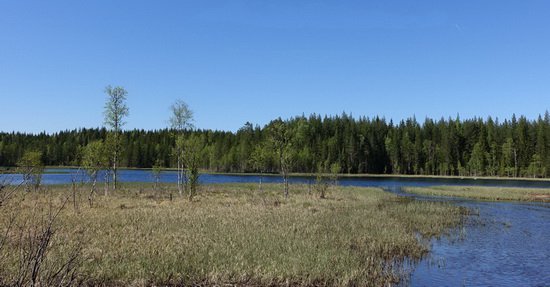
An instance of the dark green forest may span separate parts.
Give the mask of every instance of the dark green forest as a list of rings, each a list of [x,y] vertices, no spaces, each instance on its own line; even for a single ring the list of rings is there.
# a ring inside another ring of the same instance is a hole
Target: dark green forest
[[[514,116],[503,121],[477,118],[462,120],[458,117],[438,120],[426,119],[421,123],[412,118],[396,123],[380,118],[353,117],[345,114],[329,117],[316,115],[296,117],[285,121],[277,119],[262,127],[247,123],[236,132],[205,130],[186,130],[184,136],[197,138],[201,144],[198,153],[200,167],[205,170],[219,172],[278,172],[281,164],[276,149],[271,146],[274,125],[283,125],[285,138],[285,150],[289,158],[289,167],[291,172],[310,173],[336,167],[341,173],[358,174],[363,173],[384,174],[481,176],[530,177],[548,177],[550,169],[550,116],[547,112],[534,120]],[[41,151],[43,164],[51,166],[77,166],[81,164],[82,151],[88,143],[98,140],[105,140],[108,132],[103,128],[88,129],[84,128],[51,134],[0,133],[0,166],[15,166],[26,150]],[[143,168],[149,168],[156,164],[165,167],[175,167],[173,152],[176,138],[173,130],[166,129],[152,131],[138,130],[123,131],[121,137],[122,145],[121,166]]]

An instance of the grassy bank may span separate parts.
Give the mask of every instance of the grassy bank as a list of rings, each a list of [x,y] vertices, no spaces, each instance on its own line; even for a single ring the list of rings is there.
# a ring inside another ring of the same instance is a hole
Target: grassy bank
[[[17,168],[15,167],[4,167],[0,166],[0,175],[3,174],[10,174],[17,173]]]
[[[216,285],[227,283],[249,285],[339,285],[380,286],[397,280],[400,273],[399,264],[405,257],[418,259],[427,251],[427,247],[419,242],[418,235],[425,238],[439,235],[461,223],[465,210],[445,203],[423,202],[401,198],[378,189],[346,187],[331,190],[326,200],[309,193],[306,185],[292,185],[290,199],[282,198],[280,185],[264,185],[264,192],[258,192],[256,184],[231,184],[202,186],[200,192],[193,202],[176,195],[171,202],[166,189],[174,190],[174,186],[164,186],[165,191],[153,192],[149,185],[132,184],[109,196],[97,196],[93,208],[86,203],[87,188],[80,190],[77,197],[78,213],[70,201],[56,220],[56,234],[48,254],[48,266],[59,266],[74,247],[81,243],[79,278],[88,284],[123,285],[193,284]],[[55,186],[44,192],[27,194],[2,207],[1,227],[6,227],[6,215],[16,210],[19,222],[40,220],[40,211],[61,204],[62,198],[71,193],[68,186]],[[11,232],[6,247],[0,249],[0,278],[8,283],[16,277],[20,252],[16,232]]]
[[[501,187],[463,186],[435,186],[431,187],[408,187],[403,189],[407,192],[424,195],[460,197],[483,200],[496,201],[535,201],[550,202],[550,189],[529,188]]]

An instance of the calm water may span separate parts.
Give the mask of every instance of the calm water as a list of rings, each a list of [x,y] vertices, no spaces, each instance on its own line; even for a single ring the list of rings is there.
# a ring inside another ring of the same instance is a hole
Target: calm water
[[[443,200],[472,209],[476,214],[469,217],[467,225],[455,235],[432,240],[430,254],[414,267],[408,282],[412,286],[550,286],[550,203],[484,202],[451,198],[414,196],[421,200]],[[407,186],[456,185],[500,186],[517,187],[550,188],[550,182],[506,180],[436,179],[396,178],[386,177],[366,177],[362,178],[343,178],[339,180],[340,185],[381,187],[398,194],[403,194],[400,187]],[[75,169],[49,169],[42,179],[45,184],[57,184],[70,183],[72,179],[87,180],[85,174],[77,174]],[[205,174],[200,177],[201,183],[234,183],[259,182],[259,176],[243,175],[221,175]],[[150,172],[145,170],[122,170],[119,175],[121,182],[152,182],[153,178]],[[162,172],[161,182],[176,182],[176,172]],[[276,183],[283,181],[280,176],[263,176],[263,182]],[[312,179],[305,177],[292,177],[291,183],[307,183]],[[4,175],[16,183],[21,180],[21,175]]]
[[[390,187],[413,186],[454,185],[504,186],[512,187],[550,188],[550,181],[530,181],[512,180],[462,179],[424,178],[377,177],[356,177],[352,178],[340,178],[339,183],[346,186]],[[86,181],[89,179],[84,172],[73,169],[46,169],[46,173],[43,176],[42,183],[47,184],[64,184],[71,183],[73,179]],[[259,176],[252,175],[202,174],[200,178],[201,183],[238,183],[259,182]],[[153,176],[149,170],[120,170],[118,175],[121,182],[153,182]],[[176,171],[163,171],[161,175],[161,182],[168,182],[175,183],[177,178]],[[275,175],[267,175],[262,177],[263,182],[274,183],[282,183],[282,177]],[[9,179],[13,183],[17,183],[22,180],[22,176],[17,174],[6,174],[2,177]],[[307,183],[312,180],[307,177],[293,177],[289,180],[294,183]],[[98,180],[102,180],[103,176],[99,175]]]

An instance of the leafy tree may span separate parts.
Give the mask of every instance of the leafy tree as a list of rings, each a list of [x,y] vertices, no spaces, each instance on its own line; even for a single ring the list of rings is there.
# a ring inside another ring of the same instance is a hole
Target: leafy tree
[[[326,197],[326,193],[328,189],[328,184],[325,176],[326,170],[326,168],[324,168],[323,164],[319,163],[317,167],[316,175],[315,180],[315,189],[319,195],[320,198],[323,199]]]
[[[171,128],[179,132],[189,129],[193,128],[194,115],[193,111],[189,108],[188,104],[182,100],[178,99],[171,105],[170,109],[172,113],[169,120]]]
[[[270,151],[268,146],[264,143],[259,143],[254,149],[250,157],[250,161],[252,166],[255,170],[260,172],[259,186],[259,190],[262,191],[262,182],[263,174],[266,170],[270,160]]]
[[[363,117],[356,119],[347,115],[321,117],[315,114],[308,117],[301,116],[283,121],[279,119],[263,127],[254,126],[249,123],[236,132],[207,130],[195,130],[176,121],[171,129],[151,130],[120,130],[117,141],[111,129],[80,129],[49,134],[4,133],[0,131],[0,166],[12,167],[17,165],[27,150],[40,151],[43,165],[79,165],[81,161],[80,155],[89,143],[98,140],[103,141],[109,154],[110,172],[104,174],[112,176],[113,150],[120,150],[117,166],[149,168],[155,165],[157,158],[167,167],[180,167],[180,175],[187,176],[186,167],[183,160],[184,140],[193,135],[200,136],[204,145],[199,154],[199,167],[210,171],[231,172],[283,172],[281,165],[281,153],[288,171],[315,174],[319,162],[329,169],[331,164],[338,163],[341,167],[341,172],[354,173],[377,173],[450,175],[533,176],[535,153],[540,159],[541,170],[538,177],[547,177],[550,170],[550,113],[535,120],[528,120],[523,116],[502,121],[489,119],[441,119],[437,121],[426,119],[421,126],[414,117],[400,122],[398,126],[379,117],[371,119]],[[284,124],[286,143],[283,153],[275,147],[272,134],[273,127],[278,121]],[[262,169],[254,163],[260,145],[265,145],[266,161]],[[182,191],[187,185],[184,179],[179,181]],[[176,111],[189,109],[177,109],[183,105],[175,105]],[[187,121],[193,117],[186,116]]]
[[[201,150],[203,145],[200,136],[193,135],[184,141],[184,159],[185,163],[188,181],[187,180],[189,194],[188,198],[191,202],[194,196],[195,196],[199,182],[199,164]]]
[[[474,145],[474,148],[472,152],[471,157],[468,163],[471,175],[475,176],[482,175],[483,175],[483,172],[485,164],[485,160],[486,156],[483,150],[482,151],[482,146],[479,142]]]
[[[187,176],[185,168],[185,138],[183,134],[179,134],[181,135],[176,135],[175,144],[173,151],[173,153],[176,159],[177,183],[178,191],[181,197],[187,182]]]
[[[433,175],[435,174],[436,170],[436,155],[435,151],[436,147],[433,141],[426,138],[423,142],[422,152],[425,154],[426,158],[424,165],[424,174]]]
[[[538,154],[533,154],[532,159],[528,168],[528,174],[529,174],[534,178],[540,177],[544,174],[544,169],[542,159],[540,155]]]
[[[396,136],[394,131],[386,136],[385,143],[385,149],[387,152],[390,158],[390,165],[388,169],[389,170],[390,170],[395,174],[401,173],[400,172],[400,155],[399,150],[400,150]]]
[[[32,186],[36,191],[40,186],[44,167],[42,161],[42,152],[38,151],[29,150],[26,151],[18,162],[18,166],[20,171],[23,175],[23,180],[25,185],[28,192]]]
[[[125,123],[123,119],[129,115],[129,110],[126,104],[127,91],[122,87],[113,87],[109,85],[105,88],[105,92],[107,95],[107,99],[104,110],[104,123],[109,127],[112,134],[112,140],[108,142],[110,146],[111,156],[112,172],[114,188],[115,190],[117,187],[117,173],[120,153],[122,152],[122,148],[120,136],[121,128]]]
[[[330,166],[331,180],[334,186],[337,186],[338,184],[338,176],[341,171],[341,165],[338,163],[334,163]]]
[[[170,126],[175,132],[176,142],[174,152],[177,163],[177,184],[180,195],[182,195],[186,180],[185,167],[185,138],[184,134],[185,130],[193,128],[193,112],[185,102],[181,100],[176,100],[174,104],[171,105],[170,109],[172,114],[169,119]]]
[[[153,176],[154,182],[153,190],[157,191],[160,180],[161,175],[162,171],[162,161],[159,159],[157,159],[151,170]]]
[[[545,177],[547,174],[547,166],[546,162],[548,158],[548,148],[550,139],[550,135],[548,132],[548,127],[545,121],[540,115],[536,123],[536,132],[535,151],[532,158],[531,165],[534,161],[538,167],[538,172],[537,176]],[[547,111],[546,117],[549,116]]]
[[[501,162],[502,169],[505,175],[509,177],[511,176],[515,176],[516,164],[516,150],[514,146],[513,139],[509,136],[502,145],[502,155]]]
[[[285,198],[288,198],[289,192],[289,174],[292,162],[293,154],[291,138],[292,136],[291,132],[288,127],[287,123],[279,119],[271,123],[269,127],[270,142],[278,157],[280,170],[283,176],[284,188],[284,194]]]
[[[105,146],[103,142],[99,140],[90,143],[85,147],[82,159],[82,165],[86,170],[91,180],[92,184],[90,192],[88,199],[90,207],[94,206],[93,205],[93,196],[96,192],[96,187],[97,179],[99,171],[106,168],[109,164],[108,157],[109,156],[106,151]],[[105,189],[105,195],[107,195],[107,189]]]

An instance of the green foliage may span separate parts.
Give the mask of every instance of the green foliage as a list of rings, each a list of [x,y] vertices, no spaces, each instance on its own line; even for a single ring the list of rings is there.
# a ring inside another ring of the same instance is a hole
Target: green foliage
[[[185,168],[185,154],[186,144],[184,134],[180,134],[175,136],[175,142],[173,150],[173,159],[175,160],[177,171],[177,185],[180,196],[183,195],[184,186],[188,179],[187,175]]]
[[[104,110],[105,124],[110,128],[112,132],[106,141],[107,146],[111,158],[113,181],[115,190],[117,186],[117,170],[119,165],[120,155],[122,152],[124,146],[121,144],[120,133],[122,127],[125,123],[123,118],[129,116],[129,110],[126,104],[127,91],[122,87],[111,87],[110,85],[105,88],[105,92],[107,95],[107,99]]]
[[[532,157],[532,159],[529,165],[527,174],[534,178],[541,177],[546,173],[545,167],[543,166],[542,157],[538,154],[535,153]]]
[[[91,142],[85,147],[83,151],[82,162],[82,166],[87,170],[89,174],[96,174],[99,170],[107,168],[109,166],[109,162],[108,151],[104,143],[100,139],[95,141]]]
[[[182,195],[184,187],[186,184],[194,190],[189,190],[189,200],[191,200],[195,190],[196,182],[198,179],[198,172],[191,171],[191,169],[185,170],[187,164],[191,163],[195,165],[198,165],[197,155],[193,154],[191,159],[185,159],[192,152],[187,150],[188,144],[185,133],[187,129],[192,129],[193,113],[185,102],[181,100],[178,100],[170,107],[171,113],[169,120],[171,127],[174,131],[175,137],[175,142],[173,150],[173,159],[175,162],[177,170],[177,183],[179,194]],[[197,179],[189,178],[196,175]]]
[[[321,199],[325,199],[328,188],[328,185],[325,174],[326,170],[323,166],[322,164],[318,164],[315,181],[315,189]]]
[[[44,169],[42,158],[42,152],[30,150],[25,152],[18,162],[19,171],[23,174],[23,178],[27,191],[29,191],[30,187],[34,187],[35,190],[39,188],[41,183],[42,176]]]
[[[502,145],[501,152],[502,153],[501,160],[501,174],[505,174],[507,176],[515,176],[517,168],[517,150],[514,145],[513,139],[509,136]]]
[[[250,164],[255,171],[259,171],[261,173],[265,172],[273,161],[273,157],[274,155],[272,151],[266,143],[260,143],[254,148],[250,156]]]
[[[122,87],[113,87],[109,85],[105,88],[105,92],[107,95],[107,100],[104,109],[104,121],[107,126],[111,127],[114,132],[119,132],[121,128],[124,124],[123,118],[129,115],[129,110],[126,104],[126,98],[128,94],[126,90]]]
[[[338,176],[341,171],[341,167],[339,163],[334,163],[330,166],[330,170],[331,180],[334,186],[337,186],[338,184]]]
[[[277,156],[279,161],[279,167],[281,172],[283,176],[284,186],[284,194],[285,198],[288,198],[289,192],[289,183],[288,178],[290,170],[292,167],[293,160],[295,159],[295,150],[292,142],[294,134],[292,130],[289,127],[288,123],[278,119],[270,124],[267,128],[269,135],[269,141]]]
[[[178,131],[184,131],[182,130],[193,128],[192,122],[193,120],[193,111],[189,108],[188,104],[181,100],[177,100],[170,108],[172,114],[169,120],[171,128]]]
[[[98,173],[100,170],[105,169],[109,167],[109,158],[110,154],[108,148],[109,146],[105,144],[100,140],[95,141],[91,142],[83,149],[82,161],[82,165],[87,172],[90,178],[91,178],[92,184],[88,198],[90,206],[94,205],[93,204],[93,198],[96,191],[96,185]],[[105,194],[107,194],[107,187],[105,190]]]
[[[158,159],[157,159],[152,167],[151,172],[153,176],[154,182],[154,190],[157,190],[160,180],[163,165],[162,160]]]
[[[320,162],[328,167],[336,163],[340,165],[342,173],[351,173],[441,175],[510,176],[547,177],[550,170],[550,114],[532,121],[522,117],[501,121],[474,119],[442,119],[438,121],[427,119],[421,124],[413,118],[398,123],[388,122],[381,118],[354,118],[344,115],[324,118],[317,115],[293,118],[285,121],[278,119],[261,128],[247,124],[237,132],[185,129],[177,133],[185,138],[194,135],[201,136],[204,145],[199,155],[199,168],[219,172],[251,172],[284,173],[296,172],[313,173]],[[101,139],[108,146],[113,146],[111,137],[106,129],[82,129],[49,134],[0,133],[0,166],[15,166],[26,150],[41,151],[45,165],[80,165],[79,151],[90,142]],[[173,152],[178,140],[173,134],[174,130],[164,129],[152,131],[134,130],[120,132],[118,143],[120,166],[150,168],[158,158],[167,167],[177,167],[177,157]]]
[[[486,154],[483,149],[480,143],[476,143],[474,146],[468,165],[470,169],[470,174],[474,176],[476,176],[482,173],[485,167],[485,162]]]
[[[193,135],[183,141],[184,149],[184,163],[186,168],[187,178],[188,191],[189,193],[188,197],[191,202],[196,193],[199,182],[199,171],[200,157],[203,146],[203,141],[201,137],[197,135]]]

